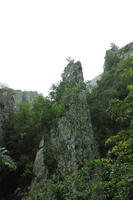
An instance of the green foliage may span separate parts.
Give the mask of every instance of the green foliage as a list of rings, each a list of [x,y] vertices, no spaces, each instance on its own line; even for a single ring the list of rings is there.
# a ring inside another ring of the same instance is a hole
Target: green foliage
[[[120,123],[125,125],[125,122],[127,126],[132,126],[133,112],[133,87],[131,84],[129,87],[128,85],[129,92],[126,98],[123,99],[125,100],[113,99],[112,102],[111,100],[108,108],[108,112],[110,113],[111,118],[115,119],[118,122],[122,122]]]
[[[11,156],[15,161],[16,162],[17,170],[11,174],[6,174],[2,177],[1,184],[1,188],[6,188],[7,187],[3,184],[7,182],[4,180],[9,178],[13,176],[14,176],[14,179],[11,179],[10,183],[8,184],[11,189],[11,193],[17,189],[19,187],[21,192],[17,193],[18,197],[10,197],[13,198],[19,198],[20,193],[24,190],[27,185],[29,185],[33,176],[32,170],[35,157],[36,153],[38,149],[39,143],[43,135],[45,136],[49,134],[50,127],[55,123],[54,120],[55,118],[60,116],[63,112],[63,109],[60,103],[53,102],[48,99],[41,96],[33,103],[33,105],[32,106],[27,104],[21,104],[18,106],[18,110],[15,112],[11,112],[9,116],[9,118],[6,124],[5,125],[5,133],[6,131],[5,139],[6,147],[9,151]],[[6,191],[3,190],[3,196],[6,196]],[[6,190],[9,190],[8,187]],[[15,185],[14,183],[15,180]]]
[[[132,200],[133,196],[132,194],[133,184],[133,168],[131,163],[126,162],[122,162],[117,159],[112,158],[108,157],[105,159],[99,159],[92,161],[86,161],[82,168],[76,170],[71,174],[64,174],[62,178],[58,174],[53,175],[50,179],[44,179],[34,185],[30,193],[24,196],[23,200],[43,200],[47,199],[51,200],[66,199],[76,200],[80,199],[85,200],[91,199],[90,200],[98,199],[96,200],[106,200],[110,199],[115,200]]]
[[[62,80],[59,84],[55,85],[53,83],[51,90],[51,92],[49,94],[50,98],[55,101],[58,102],[63,103],[65,98],[72,96],[77,93],[81,91],[82,87],[81,89],[81,85],[78,85],[74,87],[70,88],[65,88],[64,83]]]
[[[8,150],[4,147],[1,147],[0,150],[0,197],[2,200],[3,196],[6,197],[9,192],[11,188],[8,187],[9,183],[9,181],[11,181],[10,173],[11,174],[16,173],[17,169],[16,162],[14,162],[14,161],[11,157]],[[4,195],[5,194],[7,195]]]
[[[73,97],[75,98],[81,91],[83,87],[83,84],[82,86],[77,84],[75,87],[69,88],[65,88],[64,83],[62,80],[58,85],[53,85],[51,89],[51,92],[49,94],[50,98],[52,101],[52,107],[53,115],[55,115],[55,117],[59,117],[63,115],[69,108],[70,102]]]
[[[113,100],[110,104],[108,111],[111,115],[116,121],[119,121],[120,125],[124,128],[119,131],[116,136],[113,136],[109,137],[105,144],[109,146],[109,149],[107,155],[107,159],[109,160],[110,166],[110,172],[108,177],[110,182],[112,186],[112,192],[111,196],[114,197],[111,199],[118,200],[128,200],[133,199],[132,191],[133,189],[133,139],[132,141],[133,135],[133,128],[131,125],[132,121],[133,103],[132,105],[133,93],[133,87],[131,86],[130,85],[128,95],[122,100],[115,99],[116,104],[115,105]],[[128,125],[127,123],[125,127],[125,122],[127,121],[128,118]]]
[[[45,179],[35,184],[32,191],[23,200],[36,200],[55,199],[71,199],[76,200],[80,199],[85,200],[97,199],[102,200],[133,200],[133,194],[132,192],[133,188],[133,116],[133,89],[132,85],[133,79],[132,75],[133,73],[133,57],[120,62],[115,67],[111,62],[109,72],[104,74],[102,80],[98,82],[98,87],[93,89],[91,93],[88,93],[88,101],[90,106],[94,130],[100,144],[101,151],[106,148],[106,154],[104,153],[104,158],[91,161],[86,161],[81,168],[74,170],[72,174],[63,174],[61,177],[58,172],[48,179]],[[74,94],[79,92],[74,88],[69,90],[69,89],[60,94],[60,99],[63,103],[68,102],[67,97],[71,98]],[[106,141],[105,146],[102,144]],[[128,85],[129,93],[127,87]]]
[[[33,117],[33,121],[34,125],[33,125],[36,129],[36,137],[40,132],[42,136],[45,131],[47,133],[48,132],[51,125],[52,119],[53,119],[52,104],[48,99],[41,96],[33,103],[32,111]]]
[[[52,105],[52,109],[53,115],[55,115],[57,117],[61,116],[62,114],[63,116],[64,110],[64,105],[60,103],[56,102],[53,102]]]
[[[0,149],[0,163],[2,167],[13,169],[13,164],[12,157],[15,162],[17,170],[10,173],[4,172],[1,176],[0,180],[2,197],[6,199],[6,191],[10,191],[8,194],[10,199],[14,199],[18,200],[22,198],[26,186],[30,184],[33,176],[32,171],[33,163],[40,139],[44,136],[44,142],[46,152],[44,152],[44,163],[49,168],[50,174],[46,179],[41,180],[37,183],[33,185],[32,190],[23,197],[23,200],[43,200],[47,199],[52,200],[62,200],[66,199],[75,200],[132,200],[133,198],[132,192],[133,188],[133,118],[133,61],[132,57],[126,60],[119,62],[116,51],[112,49],[107,55],[106,61],[107,69],[103,75],[102,79],[98,82],[98,86],[91,91],[87,93],[88,102],[90,106],[93,128],[95,132],[95,137],[98,143],[102,158],[90,161],[86,160],[81,166],[71,172],[58,172],[57,161],[54,159],[56,152],[50,144],[49,137],[51,127],[56,127],[56,118],[63,116],[69,107],[72,98],[77,98],[82,89],[80,85],[72,88],[65,88],[64,81],[57,85],[53,85],[52,91],[50,93],[50,99],[41,96],[30,106],[26,104],[20,104],[17,112],[12,112],[5,126],[6,135],[5,139],[6,147],[10,153],[9,156],[6,149]]]
[[[106,140],[106,149],[108,149],[106,159],[100,159],[101,167],[101,179],[104,197],[102,199],[109,200],[107,199],[118,200],[129,200],[133,199],[133,192],[132,194],[133,186],[133,131],[133,85],[132,87],[133,79],[133,57],[128,59],[120,62],[117,66],[117,69],[115,66],[111,68],[109,73],[104,74],[102,80],[98,82],[98,87],[93,89],[92,93],[88,95],[88,100],[91,104],[92,122],[94,127],[98,134],[96,136],[101,138],[101,134],[103,137],[102,142]],[[106,126],[112,132],[110,132],[113,136],[108,137],[107,141],[106,139],[108,132]],[[103,122],[99,120],[102,118]],[[98,115],[96,117],[95,113]],[[94,115],[92,112],[95,112]]]
[[[62,95],[64,91],[65,85],[64,87],[64,83],[62,80],[61,82],[55,85],[55,84],[52,85],[51,90],[49,94],[50,98],[54,101],[60,102],[58,101],[60,100]]]
[[[108,50],[106,53],[106,60],[105,64],[106,68],[105,69],[106,71],[110,70],[112,66],[116,66],[116,65],[120,60],[120,59],[117,53],[117,50],[111,49],[112,50]]]
[[[97,176],[99,172],[97,170],[95,173],[96,180],[90,181],[90,177],[93,172],[94,174],[95,163],[92,163],[86,162],[84,166],[80,169],[75,170],[72,174],[70,174],[66,173],[62,175],[58,174],[54,174],[50,179],[44,179],[33,185],[31,192],[24,197],[23,200],[43,200],[47,199],[52,200],[58,200],[58,199],[62,200],[66,199],[75,200],[81,199],[83,200],[90,199],[90,200],[95,198],[93,197],[95,197],[100,200],[101,199],[103,195],[101,194],[100,196],[100,191],[102,186],[102,182],[97,182],[98,180]]]
[[[8,152],[6,148],[5,147],[1,147],[0,150],[0,169],[2,169],[5,165],[8,169],[12,170],[16,170],[16,164],[15,163],[12,159],[8,154]]]
[[[68,103],[66,102],[69,101],[70,97],[74,96],[80,92],[81,92],[81,86],[79,85],[75,86],[77,87],[68,88],[64,90],[62,95],[60,99],[60,101],[64,103],[64,104]]]
[[[111,66],[109,72],[104,73],[101,80],[97,82],[97,87],[92,90],[92,91],[87,93],[88,103],[90,106],[91,115],[93,128],[95,133],[95,137],[99,145],[99,149],[102,156],[103,155],[105,154],[107,150],[108,149],[103,146],[105,141],[109,136],[114,135],[117,133],[121,126],[119,122],[115,120],[111,113],[108,112],[110,102],[113,101],[114,103],[116,110],[119,105],[120,107],[120,102],[127,96],[128,92],[127,87],[128,85],[132,85],[133,81],[133,56],[125,60],[121,60],[116,66]],[[128,118],[123,125],[123,127],[128,125]],[[124,100],[127,102],[130,100],[126,99]],[[115,116],[116,113],[115,110],[113,110]],[[126,109],[126,104],[124,104],[125,108],[122,109]],[[129,108],[129,112],[133,112]],[[117,111],[117,115],[119,115],[118,110]],[[117,103],[115,100],[113,99],[117,99]]]
[[[0,88],[0,94],[5,93],[3,92],[7,92],[10,93],[10,91],[13,95],[14,91],[14,90],[10,88],[6,87],[2,87],[4,88]]]
[[[109,194],[110,198],[114,199],[115,200],[129,200],[133,198],[132,192],[133,186],[133,143],[132,139],[133,135],[133,131],[127,131],[121,131],[116,135],[118,136],[113,136],[107,140],[106,145],[112,146],[108,152],[107,157],[110,164],[110,172],[107,177],[109,179],[108,180],[107,184],[110,185],[111,183],[111,186]]]

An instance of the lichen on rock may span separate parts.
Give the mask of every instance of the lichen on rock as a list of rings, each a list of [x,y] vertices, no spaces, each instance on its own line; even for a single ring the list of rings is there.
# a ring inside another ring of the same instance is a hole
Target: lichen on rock
[[[64,87],[62,97],[63,102],[65,105],[65,109],[63,115],[59,117],[55,120],[54,126],[52,126],[50,132],[44,138],[43,154],[44,158],[44,165],[42,167],[47,174],[41,176],[44,177],[48,176],[53,173],[57,170],[62,174],[66,172],[71,174],[74,170],[80,167],[85,159],[94,159],[98,156],[97,147],[95,141],[91,124],[91,120],[88,106],[86,96],[85,86],[83,76],[81,63],[79,61],[75,63],[69,63],[65,69],[62,75],[62,79]],[[39,160],[37,163],[39,150],[34,164],[34,169],[37,169],[39,165],[40,167],[39,171],[34,170],[35,177],[36,180],[40,178],[40,171],[42,171],[41,166]],[[53,166],[52,171],[50,170]]]

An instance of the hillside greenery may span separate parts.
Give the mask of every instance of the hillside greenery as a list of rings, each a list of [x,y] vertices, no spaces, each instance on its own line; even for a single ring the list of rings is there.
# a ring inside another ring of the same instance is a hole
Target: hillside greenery
[[[82,167],[74,171],[71,175],[66,174],[62,175],[56,173],[49,179],[42,180],[34,185],[33,190],[22,199],[25,200],[43,200],[47,199],[52,200],[64,199],[79,200],[79,199],[86,200],[91,200],[95,199],[100,200],[133,200],[133,194],[132,192],[133,188],[133,84],[133,58],[121,62],[116,66],[112,66],[112,69],[104,74],[102,79],[98,82],[98,86],[90,93],[88,93],[88,101],[90,104],[93,126],[95,131],[95,136],[99,144],[99,148],[101,151],[101,158],[92,161],[88,160],[85,161]],[[75,183],[76,191],[74,192],[70,189],[70,185],[74,185]]]
[[[40,181],[34,185],[32,190],[29,193],[29,187],[34,176],[32,169],[36,153],[42,136],[47,136],[52,126],[56,123],[55,119],[63,115],[67,108],[65,102],[71,96],[83,89],[78,86],[64,91],[63,81],[57,86],[53,85],[49,98],[45,98],[40,96],[36,99],[32,105],[24,104],[20,104],[18,111],[11,111],[8,119],[4,126],[6,135],[5,138],[5,147],[0,148],[0,199],[3,200],[22,200],[63,200],[67,199],[74,200],[133,200],[133,194],[132,192],[133,188],[133,56],[125,60],[120,60],[111,57],[110,65],[103,74],[102,79],[97,82],[97,87],[94,87],[91,92],[86,90],[87,98],[90,109],[92,124],[96,140],[99,148],[100,158],[95,160],[85,160],[82,167],[76,170],[71,174],[61,174],[56,170],[49,178]],[[74,182],[76,188],[75,193],[70,189]],[[115,59],[113,63],[113,58]]]
[[[133,83],[133,59],[131,56],[130,58],[125,60],[121,60],[116,66],[113,66],[103,74],[101,81],[97,81],[97,87],[93,88],[93,90],[87,94],[89,106],[90,106],[90,110],[91,114],[93,129],[95,133],[95,137],[99,146],[99,149],[101,156],[105,155],[107,149],[104,144],[106,139],[110,136],[115,135],[121,128],[121,124],[113,119],[108,111],[108,108],[110,103],[113,99],[117,99],[122,100],[128,95],[128,86],[132,85]]]
[[[1,168],[0,173],[1,174],[0,179],[0,187],[1,189],[0,194],[2,198],[11,199],[21,199],[21,191],[25,190],[26,186],[30,185],[30,183],[33,177],[32,169],[36,153],[38,149],[39,143],[43,135],[48,135],[50,128],[54,122],[54,119],[62,113],[60,104],[56,102],[51,101],[47,98],[40,96],[34,102],[32,106],[28,104],[22,104],[18,105],[18,110],[14,112],[10,112],[9,118],[6,122],[4,126],[6,134],[5,139],[6,148],[8,151],[10,160],[6,163],[3,159],[7,159],[6,150],[2,148],[0,152],[0,159],[2,159],[2,164],[7,165],[11,168],[11,164],[13,164],[12,159],[16,162],[16,170],[12,171]],[[9,191],[9,194],[6,192]]]

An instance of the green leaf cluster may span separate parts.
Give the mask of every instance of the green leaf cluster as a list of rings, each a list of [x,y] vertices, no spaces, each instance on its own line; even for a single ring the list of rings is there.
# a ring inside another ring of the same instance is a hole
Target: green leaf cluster
[[[128,102],[131,97],[127,97],[128,93],[128,91],[127,87],[132,85],[133,81],[133,57],[131,57],[125,60],[120,60],[120,62],[115,65],[111,66],[109,71],[104,72],[102,77],[101,80],[97,81],[97,87],[94,87],[90,93],[88,90],[87,95],[88,103],[90,106],[90,110],[91,114],[92,124],[95,135],[95,137],[99,146],[99,149],[101,156],[105,155],[107,151],[107,147],[103,146],[106,140],[109,136],[116,135],[116,134],[121,127],[120,121],[114,119],[114,115],[116,115],[124,119],[126,115],[122,116],[119,112],[124,112],[121,110],[121,111],[117,109],[119,107],[126,110],[125,112],[126,112],[127,116],[133,116],[132,115],[132,111],[130,107],[129,109]],[[113,104],[114,106],[113,113],[109,113],[110,106],[110,102],[114,102]],[[124,124],[123,123],[123,128],[129,125],[129,117],[128,117]],[[124,100],[126,103],[122,102],[125,97],[129,98]],[[120,104],[124,104],[124,107],[120,106]],[[116,113],[115,109],[116,107],[117,112],[118,113]],[[129,104],[132,104],[131,100]],[[128,105],[128,111],[126,108]]]
[[[4,147],[1,147],[0,150],[0,170],[1,172],[2,168],[6,166],[9,170],[16,170],[16,164],[15,163],[12,159],[8,154],[8,150]]]
[[[16,164],[16,171],[9,173],[2,173],[5,175],[1,177],[0,182],[0,187],[2,188],[0,196],[12,195],[10,198],[18,198],[14,192],[20,188],[20,191],[18,195],[24,191],[25,187],[29,185],[32,179],[33,175],[32,168],[33,170],[33,164],[37,150],[38,150],[39,143],[43,135],[44,136],[48,136],[51,126],[55,125],[55,119],[63,114],[63,107],[60,103],[52,101],[47,98],[40,96],[31,105],[27,104],[19,104],[17,110],[13,112],[13,111],[10,112],[9,117],[4,126],[5,134],[5,141],[6,147]],[[8,156],[1,152],[2,159],[6,158],[7,160]],[[8,162],[5,162],[6,166],[7,164],[12,165],[11,160],[8,159]],[[7,186],[7,180],[11,180],[10,181]],[[12,191],[8,193],[5,191]],[[14,176],[14,179],[11,178]],[[4,160],[1,161],[4,162]]]

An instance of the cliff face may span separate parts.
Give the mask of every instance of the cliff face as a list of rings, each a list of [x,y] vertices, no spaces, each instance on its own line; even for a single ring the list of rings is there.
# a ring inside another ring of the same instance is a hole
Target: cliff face
[[[119,61],[124,59],[124,60],[132,56],[133,56],[133,43],[130,43],[128,44],[122,48],[119,49],[118,47],[113,44],[111,49],[107,50],[106,53],[105,57],[104,68],[105,72],[109,70],[108,69],[112,66],[115,66]]]
[[[3,124],[8,118],[8,116],[9,112],[13,110],[18,108],[18,106],[16,106],[20,103],[25,103],[32,104],[32,102],[40,95],[36,92],[29,91],[24,91],[16,90],[16,91],[12,89],[7,88],[4,88],[0,89],[0,145],[1,147],[4,143],[4,135]]]
[[[130,43],[123,47],[119,49],[116,45],[113,44],[111,48],[112,49],[107,50],[105,56],[104,67],[104,71],[105,73],[108,72],[111,67],[117,65],[117,62],[118,64],[120,60],[124,60],[132,56],[133,56],[133,42],[131,43]],[[88,81],[88,83],[86,85],[87,90],[91,92],[92,88],[96,86],[97,86],[97,81],[100,80],[101,80],[103,73],[95,77],[90,81]]]
[[[32,104],[33,102],[39,95],[35,90],[35,92],[33,91],[26,91],[16,90],[14,93],[13,97],[14,99],[15,105],[20,104],[18,103],[23,103]]]
[[[5,121],[6,120],[7,120],[9,112],[10,111],[12,110],[14,105],[14,101],[12,93],[12,90],[8,90],[10,91],[5,91],[1,93],[0,94],[0,145],[1,147],[4,143],[4,135],[3,124]]]
[[[34,165],[34,170],[35,177],[34,181],[38,180],[42,178],[46,178],[52,173],[56,170],[60,171],[60,173],[67,172],[72,174],[73,170],[81,166],[84,159],[93,159],[98,156],[97,149],[94,138],[91,123],[90,115],[86,98],[86,94],[81,64],[82,63],[78,62],[74,63],[70,62],[65,69],[62,75],[62,79],[64,87],[63,97],[62,97],[65,108],[63,115],[55,120],[55,124],[51,129],[49,134],[45,135],[44,136],[41,142],[40,148],[37,154],[36,159]]]

